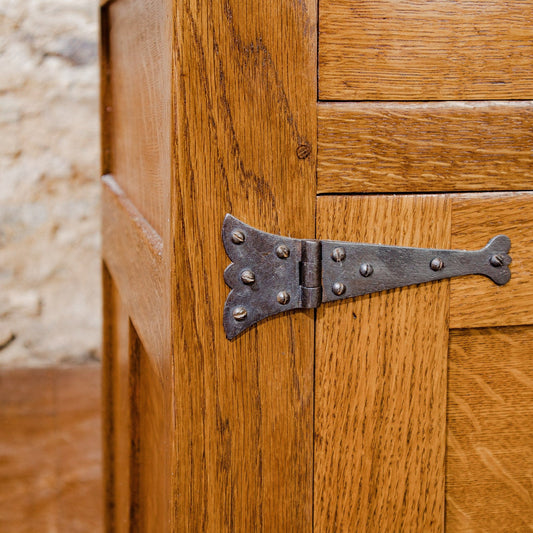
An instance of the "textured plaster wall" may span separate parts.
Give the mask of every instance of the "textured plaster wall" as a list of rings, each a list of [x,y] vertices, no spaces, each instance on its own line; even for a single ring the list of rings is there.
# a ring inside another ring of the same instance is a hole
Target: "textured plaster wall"
[[[61,363],[82,363],[99,357],[100,333],[99,191],[97,0],[0,0],[0,366],[37,366]]]

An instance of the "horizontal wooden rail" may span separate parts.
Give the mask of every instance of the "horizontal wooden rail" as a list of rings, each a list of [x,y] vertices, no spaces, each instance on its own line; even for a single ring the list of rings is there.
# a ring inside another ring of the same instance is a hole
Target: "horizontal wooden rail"
[[[529,190],[533,180],[533,101],[516,102],[376,103],[318,103],[318,193],[485,191],[498,190]]]
[[[144,346],[153,355],[161,354],[164,344],[164,332],[168,329],[163,321],[170,319],[162,311],[162,302],[164,298],[164,291],[168,289],[170,274],[165,272],[163,266],[163,242],[161,238],[127,197],[111,175],[107,175],[102,178],[103,188],[102,200],[103,222],[102,232],[104,260],[127,308],[130,317]]]

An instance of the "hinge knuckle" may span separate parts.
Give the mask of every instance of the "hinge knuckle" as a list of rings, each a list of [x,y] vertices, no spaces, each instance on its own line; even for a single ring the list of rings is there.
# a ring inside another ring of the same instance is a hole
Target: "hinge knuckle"
[[[320,287],[313,288],[305,287],[301,287],[301,307],[310,309],[319,307],[322,301],[322,288]]]
[[[302,244],[301,273],[301,278],[300,282],[303,287],[313,288],[321,286],[321,245],[320,241],[312,240],[303,240]]]
[[[301,305],[304,308],[317,308],[321,303],[322,299],[321,276],[321,242],[316,240],[303,240],[301,243],[302,248],[300,265]]]

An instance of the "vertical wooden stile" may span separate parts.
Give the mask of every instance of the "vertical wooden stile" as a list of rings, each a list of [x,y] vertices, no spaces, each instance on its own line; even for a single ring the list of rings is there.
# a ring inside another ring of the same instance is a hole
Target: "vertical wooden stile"
[[[228,291],[222,276],[228,261],[221,242],[221,225],[226,211],[262,230],[304,238],[314,235],[316,140],[316,0],[258,2],[250,0],[183,1],[176,4],[173,90],[175,119],[174,170],[171,213],[175,264],[172,275],[176,289],[172,305],[176,403],[176,531],[312,531],[313,312],[287,315],[283,321],[266,321],[230,343],[225,339],[222,323],[222,308]]]

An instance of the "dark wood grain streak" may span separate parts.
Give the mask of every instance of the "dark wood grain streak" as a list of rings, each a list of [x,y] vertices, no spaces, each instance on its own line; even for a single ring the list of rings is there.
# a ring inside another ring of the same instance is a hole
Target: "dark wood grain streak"
[[[533,0],[460,0],[452,2],[441,0],[426,2],[418,0],[320,0],[320,41],[319,76],[320,98],[326,100],[456,100],[533,99]]]
[[[116,424],[114,418],[114,412],[116,400],[113,376],[115,345],[114,331],[116,314],[115,305],[115,293],[113,280],[104,261],[102,259],[102,316],[103,320],[102,329],[102,385],[101,389],[102,399],[101,411],[102,419],[102,443],[103,465],[104,511],[104,523],[106,532],[114,531],[114,524],[116,516],[116,505],[114,489],[115,485],[115,474],[114,470],[115,458],[114,442],[116,429]]]
[[[318,175],[318,193],[467,191],[498,190],[527,190],[533,186],[533,102],[519,102],[371,103],[320,103],[318,107]]]
[[[533,368],[531,363],[533,351],[533,329],[529,326],[491,329],[459,330],[452,332],[450,340],[447,451],[447,502],[446,523],[448,532],[481,531],[509,533],[530,531],[533,523]]]
[[[264,230],[306,238],[314,234],[314,209],[316,149],[316,8],[314,0],[285,1],[217,0],[202,3],[186,0],[176,4],[174,97],[176,169],[174,179],[172,221],[177,292],[173,307],[178,472],[175,484],[177,531],[312,531],[313,312],[290,314],[282,320],[265,321],[232,342],[226,341],[222,325],[222,309],[228,290],[222,280],[227,261],[219,234],[226,211]]]
[[[110,58],[109,27],[109,15],[106,3],[102,0],[101,7],[99,11],[99,23],[100,27],[99,40],[100,89],[99,101],[100,123],[100,165],[101,175],[112,173],[113,163],[112,158],[113,154],[112,147],[112,113],[111,76],[112,66]]]

